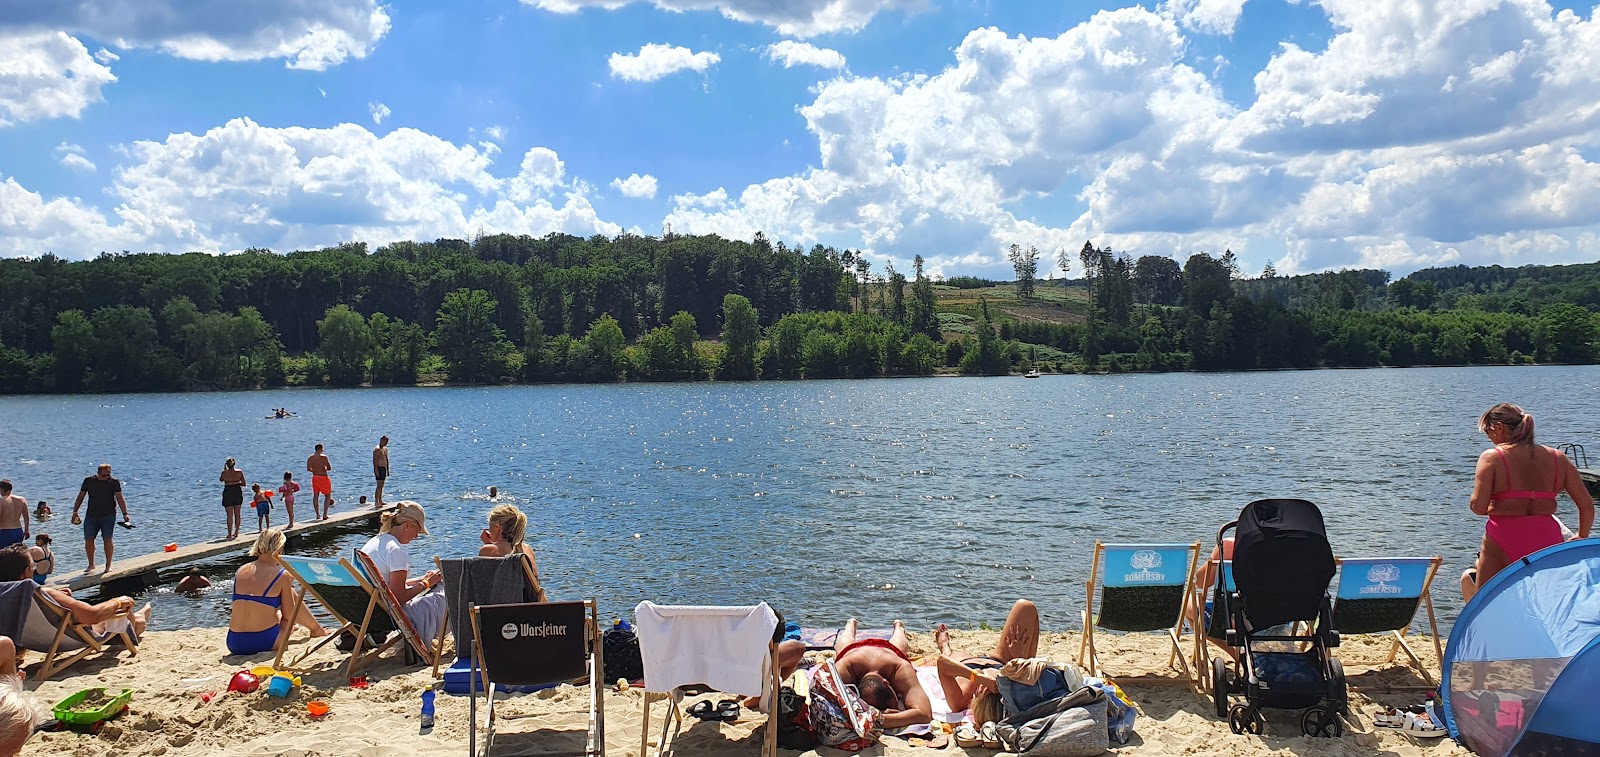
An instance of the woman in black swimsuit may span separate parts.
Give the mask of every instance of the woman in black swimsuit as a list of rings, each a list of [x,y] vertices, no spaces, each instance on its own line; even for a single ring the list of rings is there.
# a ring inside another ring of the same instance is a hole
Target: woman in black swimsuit
[[[1037,657],[1040,627],[1038,608],[1030,601],[1023,599],[1015,602],[1008,615],[993,653],[987,656],[977,656],[954,650],[950,644],[948,627],[941,623],[935,630],[935,642],[940,654],[937,664],[938,673],[948,706],[952,712],[973,707],[975,720],[979,709],[987,710],[985,720],[999,720],[992,714],[1000,710],[997,680],[999,670],[1007,661]]]
[[[241,509],[243,502],[243,492],[246,478],[242,471],[236,469],[236,459],[231,457],[225,461],[225,467],[218,479],[224,484],[222,503],[226,513],[227,541],[238,538],[241,527]]]

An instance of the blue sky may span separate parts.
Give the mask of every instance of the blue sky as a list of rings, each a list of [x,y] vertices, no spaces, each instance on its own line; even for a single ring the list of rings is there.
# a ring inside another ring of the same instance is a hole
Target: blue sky
[[[103,250],[228,252],[257,245],[286,250],[357,240],[371,244],[487,233],[710,233],[857,248],[904,268],[919,254],[939,273],[1009,276],[1001,254],[1011,242],[1074,250],[1087,239],[1136,255],[1236,251],[1249,271],[1382,267],[1400,273],[1431,265],[1594,261],[1600,241],[1600,119],[1583,115],[1600,103],[1600,26],[1593,8],[1531,0],[1301,0],[1171,0],[1158,4],[896,0],[469,0],[452,2],[150,0],[131,15],[106,14],[113,0],[5,0],[0,15],[0,255],[89,257]]]

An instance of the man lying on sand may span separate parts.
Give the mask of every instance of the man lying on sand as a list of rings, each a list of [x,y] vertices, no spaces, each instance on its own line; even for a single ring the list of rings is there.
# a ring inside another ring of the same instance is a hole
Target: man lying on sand
[[[130,597],[121,596],[93,605],[80,601],[65,591],[52,587],[40,587],[39,591],[43,592],[59,606],[71,613],[78,623],[88,625],[100,624],[117,618],[120,614],[133,608],[136,603]],[[31,580],[34,569],[33,561],[28,546],[19,544],[0,549],[0,580],[8,581]],[[132,615],[132,628],[135,636],[143,634],[150,618],[151,606],[147,604]]]
[[[851,618],[839,633],[835,644],[836,654],[834,661],[844,683],[856,685],[863,700],[884,713],[881,723],[886,730],[930,722],[932,718],[931,701],[920,685],[916,672],[909,658],[909,643],[903,623],[898,620],[894,621],[891,639],[856,639],[857,621]]]
[[[1000,710],[997,679],[999,671],[1008,661],[1037,657],[1040,623],[1037,607],[1029,600],[1017,600],[1011,608],[993,652],[985,657],[952,649],[947,626],[941,623],[935,630],[935,643],[940,653],[937,663],[939,678],[950,710],[955,713],[973,706],[975,719],[981,709],[991,716],[977,722],[1000,719],[992,714]]]

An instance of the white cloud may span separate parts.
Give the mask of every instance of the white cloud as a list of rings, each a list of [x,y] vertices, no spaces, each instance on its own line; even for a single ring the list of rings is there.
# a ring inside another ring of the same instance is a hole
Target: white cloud
[[[115,61],[120,60],[120,56],[105,48],[102,48],[94,54],[94,58],[103,65],[108,65]]]
[[[653,198],[657,192],[658,186],[657,179],[650,175],[631,174],[626,178],[614,178],[610,185],[624,195],[631,198],[644,199]]]
[[[61,165],[70,169],[92,171],[96,170],[95,164],[87,158],[85,149],[81,146],[63,141],[56,146],[55,152]]]
[[[505,136],[505,127],[498,125],[494,125],[484,129],[484,134],[491,140],[497,142],[502,141]]]
[[[101,101],[101,88],[117,80],[109,69],[93,59],[80,41],[62,32],[8,32],[0,27],[0,127],[33,120],[79,116],[90,104]]]
[[[127,149],[128,162],[114,169],[107,193],[115,202],[113,219],[73,198],[46,199],[6,178],[0,194],[0,255],[36,255],[49,250],[74,259],[109,249],[164,251],[232,251],[256,245],[293,250],[355,239],[377,245],[399,240],[470,236],[478,228],[537,236],[559,231],[579,235],[620,233],[621,227],[597,217],[584,182],[565,180],[559,157],[543,147],[528,151],[515,175],[496,175],[492,157],[470,145],[458,145],[414,129],[400,128],[380,136],[359,125],[346,124],[324,129],[263,127],[247,119],[237,119],[200,134],[177,133],[161,141],[136,142]]]
[[[896,10],[916,12],[932,7],[929,0],[756,0],[521,0],[526,4],[545,10],[560,13],[574,13],[586,8],[616,9],[638,2],[647,1],[658,8],[673,12],[718,10],[725,17],[736,21],[767,25],[786,35],[809,37],[827,33],[858,31],[866,26],[877,13]]]
[[[9,3],[6,12],[0,15],[0,30],[60,31],[112,42],[120,48],[155,48],[178,57],[207,61],[237,61],[283,59],[290,68],[324,70],[350,58],[365,58],[391,27],[387,10],[375,0],[293,0],[144,0],[131,4],[118,0],[55,0],[51,2]]]
[[[386,105],[380,102],[368,102],[369,111],[375,125],[381,125],[384,120],[392,114],[391,109]]]
[[[1168,0],[1160,7],[1178,21],[1184,28],[1205,33],[1227,35],[1231,35],[1241,14],[1246,0]]]
[[[676,72],[684,70],[692,70],[703,73],[706,69],[720,61],[720,57],[717,53],[705,51],[694,52],[687,48],[656,43],[643,45],[637,54],[613,53],[609,59],[609,66],[612,77],[630,81],[654,81]]]
[[[766,47],[766,56],[770,59],[782,63],[785,68],[792,68],[798,65],[807,65],[836,70],[846,68],[846,58],[834,49],[819,48],[808,43],[791,40],[784,40]]]

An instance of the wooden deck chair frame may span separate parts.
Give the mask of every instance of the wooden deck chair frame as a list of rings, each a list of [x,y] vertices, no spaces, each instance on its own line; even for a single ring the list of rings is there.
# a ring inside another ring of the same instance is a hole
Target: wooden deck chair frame
[[[1403,628],[1385,632],[1393,637],[1390,651],[1384,663],[1388,665],[1395,662],[1399,652],[1404,651],[1417,671],[1428,685],[1424,686],[1349,687],[1355,691],[1433,691],[1437,689],[1435,679],[1405,639],[1405,635],[1415,621],[1413,616],[1413,621]],[[1430,563],[1422,585],[1418,604],[1426,609],[1431,639],[1436,653],[1436,660],[1443,661],[1443,646],[1440,639],[1435,610],[1431,597],[1431,586],[1443,561],[1443,556],[1430,557]],[[1342,569],[1339,581],[1343,580],[1342,570],[1345,559],[1335,557],[1336,564]]]
[[[356,641],[346,663],[346,676],[350,676],[404,639],[403,634],[397,635],[363,652],[369,627],[374,613],[380,606],[375,587],[346,558],[337,558],[337,564],[350,573],[370,597],[363,616],[359,623],[340,614],[335,607],[317,592],[314,584],[301,575],[286,561],[280,564],[299,587],[296,596],[297,603],[303,604],[308,593],[342,625],[322,640],[308,648],[286,664],[284,658],[290,633],[284,633],[279,635],[273,667],[282,670],[300,670],[299,665],[319,649],[336,640],[344,633],[349,632],[355,635]]]
[[[597,598],[582,600],[588,614],[585,626],[585,643],[589,652],[590,717],[589,730],[590,736],[583,751],[542,753],[554,755],[569,755],[573,757],[605,757],[604,688],[604,638],[599,622]],[[494,687],[489,661],[481,653],[475,666],[476,686],[469,685],[469,755],[477,757],[477,703],[480,690],[487,699],[484,746],[482,754],[487,756],[492,749],[494,737],[495,704]],[[475,647],[481,648],[482,633],[479,624],[479,609],[477,605],[469,605],[469,614]],[[551,604],[547,602],[527,603],[531,606]]]
[[[1122,544],[1108,544],[1097,540],[1092,559],[1090,576],[1086,584],[1086,604],[1082,614],[1082,629],[1078,664],[1093,675],[1118,681],[1145,684],[1185,684],[1195,687],[1195,677],[1183,652],[1181,636],[1186,617],[1181,603],[1175,624],[1166,631],[1172,645],[1167,665],[1169,669],[1178,668],[1183,675],[1182,680],[1152,675],[1138,676],[1106,676],[1101,669],[1095,642],[1095,626],[1097,617],[1095,613],[1096,590],[1099,586],[1100,566],[1107,547],[1125,548],[1143,546],[1173,548],[1182,547],[1188,551],[1188,564],[1182,594],[1184,598],[1190,597],[1201,543],[1146,545]]]
[[[649,739],[652,704],[665,700],[668,704],[657,743],[657,756],[666,755],[669,751],[669,745],[682,727],[683,717],[672,692],[653,692],[645,691],[642,710],[640,757],[649,757]],[[779,677],[777,641],[768,641],[768,650],[770,689],[773,694],[768,706],[762,750],[763,757],[776,757],[777,745],[777,702],[782,683]],[[671,729],[675,724],[678,729]]]
[[[525,576],[538,602],[548,602],[548,597],[533,569],[531,562],[523,554],[521,563]],[[434,641],[433,656],[433,676],[437,679],[440,675],[440,665],[442,661],[445,636],[449,629],[450,623],[448,617],[442,626],[438,636]],[[442,576],[444,572],[441,558],[435,554],[433,561]]]
[[[87,656],[113,650],[106,645],[106,640],[114,637],[119,638],[133,656],[138,654],[137,643],[132,632],[133,612],[132,608],[113,617],[125,619],[128,623],[128,629],[97,638],[89,626],[78,622],[69,611],[50,600],[42,590],[34,590],[33,600],[55,628],[53,640],[35,680],[44,681]],[[80,650],[62,651],[61,644],[70,635],[84,645]]]
[[[404,611],[404,603],[399,602],[387,585],[369,580],[369,577],[378,577],[379,571],[371,557],[361,550],[355,550],[354,554],[362,570],[357,572],[357,578],[368,586],[378,604],[382,606],[400,632],[401,636],[421,658],[424,664],[434,669],[434,677],[437,678],[438,664],[434,646],[422,638]],[[437,641],[441,646],[443,636],[449,625],[447,617],[442,624]]]

